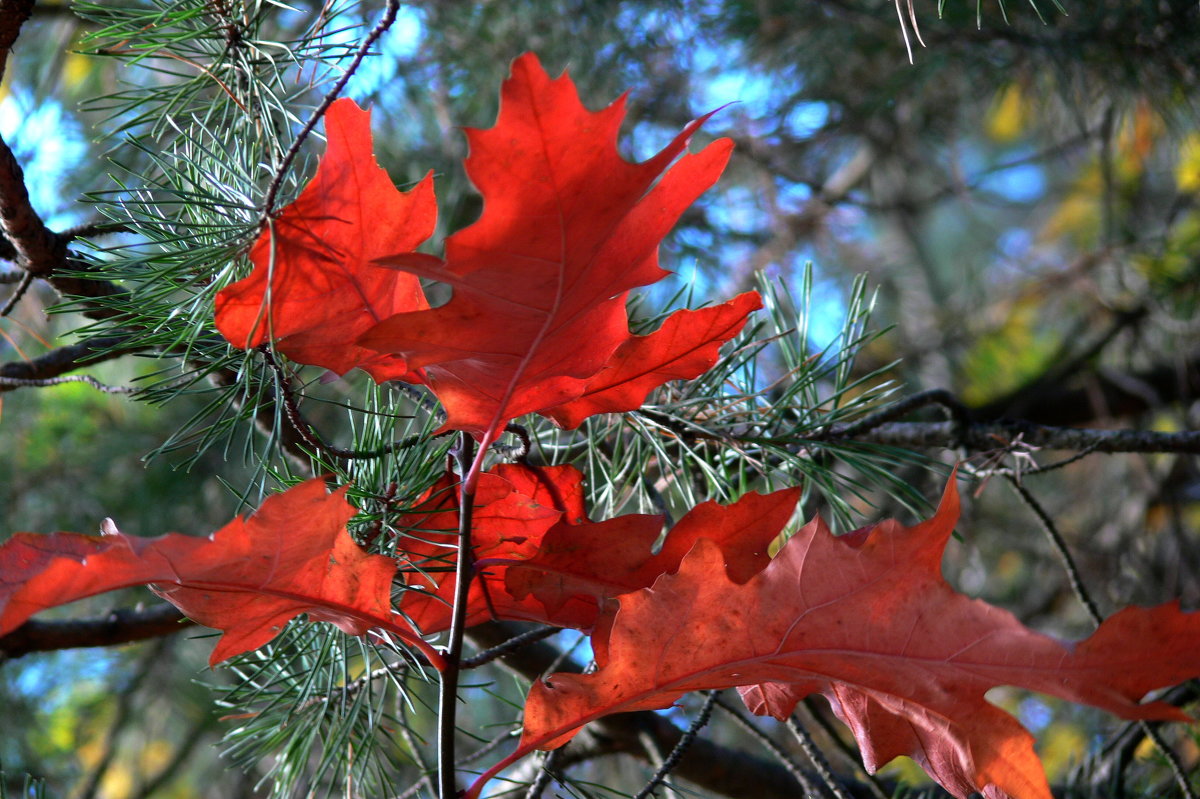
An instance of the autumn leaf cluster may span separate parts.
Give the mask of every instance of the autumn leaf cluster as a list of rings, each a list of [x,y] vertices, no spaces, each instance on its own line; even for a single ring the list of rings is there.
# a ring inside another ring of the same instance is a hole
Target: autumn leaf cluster
[[[1140,701],[1150,691],[1200,675],[1200,616],[1173,605],[1118,612],[1085,641],[1067,644],[1027,629],[1009,612],[956,592],[941,576],[941,558],[959,519],[959,497],[953,477],[934,516],[911,528],[891,520],[836,538],[819,518],[794,530],[799,488],[745,495],[733,504],[702,503],[680,518],[657,547],[665,520],[655,515],[589,519],[582,473],[573,466],[486,462],[490,445],[513,419],[536,412],[569,429],[595,414],[634,410],[661,384],[704,374],[761,303],[752,292],[712,307],[674,312],[649,335],[629,332],[629,292],[664,278],[657,255],[660,242],[688,206],[718,179],[733,145],[722,139],[692,154],[687,146],[705,120],[691,123],[654,158],[632,164],[616,152],[623,101],[593,113],[583,106],[569,77],[550,78],[532,54],[515,60],[494,128],[468,131],[467,173],[485,200],[481,219],[446,239],[441,257],[423,251],[437,224],[433,177],[402,193],[373,160],[369,114],[345,99],[326,112],[327,150],[306,189],[264,228],[248,254],[253,271],[218,294],[214,322],[231,345],[270,348],[297,363],[428,387],[447,412],[443,429],[471,433],[482,446],[469,469],[443,474],[394,525],[410,532],[392,556],[369,553],[353,539],[345,487],[327,494],[323,481],[308,481],[269,498],[249,520],[236,519],[208,538],[72,534],[18,534],[0,549],[0,635],[45,609],[116,588],[145,584],[196,621],[224,633],[211,655],[213,664],[264,645],[296,616],[335,624],[348,634],[397,640],[440,669],[448,655],[432,642],[450,627],[456,601],[470,625],[497,619],[543,623],[587,632],[598,667],[590,674],[556,674],[531,686],[520,746],[477,780],[467,795],[478,796],[490,778],[532,750],[560,747],[589,721],[609,713],[669,707],[688,691],[737,687],[751,712],[786,718],[804,697],[822,694],[853,733],[871,772],[900,755],[912,756],[953,795],[1048,799],[1050,792],[1027,730],[984,697],[996,685],[1018,686],[1102,708],[1126,718],[1183,719],[1177,708]],[[468,505],[472,580],[464,594],[455,576],[464,511]],[[447,284],[453,299],[432,308],[421,281]]]

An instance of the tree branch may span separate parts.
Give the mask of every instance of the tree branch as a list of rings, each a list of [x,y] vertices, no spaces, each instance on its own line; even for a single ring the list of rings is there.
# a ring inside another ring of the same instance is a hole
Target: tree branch
[[[0,638],[0,661],[16,659],[30,653],[65,649],[114,646],[170,635],[192,624],[173,605],[163,604],[147,609],[124,609],[115,611],[104,618],[60,621],[30,620]]]
[[[22,24],[31,16],[35,4],[33,0],[0,0],[0,80],[3,80],[7,58],[18,36]]]
[[[1173,402],[1190,400],[1200,396],[1200,350],[1189,354],[1178,362],[1162,363],[1141,371],[1126,374],[1110,371],[1098,371],[1084,376],[1086,385],[1064,389],[1061,381],[1036,379],[1009,395],[971,410],[973,418],[991,420],[1006,416],[1016,416],[1047,425],[1070,425],[1087,423],[1099,418],[1128,416]]]
[[[11,362],[0,365],[0,392],[12,391],[22,386],[21,381],[47,381],[86,366],[114,359],[144,349],[140,347],[126,345],[127,338],[122,335],[90,339],[55,349],[32,360]]]
[[[1051,450],[1140,453],[1167,452],[1200,454],[1200,430],[1169,433],[1140,430],[1116,430],[1046,426],[1022,420],[999,420],[986,422],[972,422],[961,428],[954,422],[892,422],[852,435],[845,434],[850,425],[835,427],[825,434],[814,438],[819,441],[852,441],[910,448],[952,448],[960,446],[976,451],[1003,449],[1019,436],[1024,444]]]

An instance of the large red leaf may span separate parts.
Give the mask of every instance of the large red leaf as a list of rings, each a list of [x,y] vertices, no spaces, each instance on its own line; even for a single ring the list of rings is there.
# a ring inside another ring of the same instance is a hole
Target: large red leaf
[[[401,359],[406,370],[418,369],[448,410],[447,429],[467,430],[481,436],[494,434],[510,419],[526,413],[549,411],[589,395],[587,408],[559,409],[560,418],[572,423],[584,413],[627,409],[653,386],[673,377],[695,377],[712,363],[706,355],[684,370],[660,362],[620,393],[616,386],[636,379],[627,375],[610,384],[603,370],[628,359],[615,353],[635,338],[629,332],[625,298],[631,289],[652,283],[668,275],[658,266],[657,247],[680,215],[721,174],[732,145],[725,139],[679,159],[702,120],[691,123],[660,153],[644,163],[632,164],[620,156],[615,145],[624,110],[623,99],[594,114],[583,106],[568,75],[551,80],[532,53],[517,58],[503,86],[498,121],[491,130],[467,130],[470,152],[464,166],[485,200],[480,220],[448,238],[444,265],[398,251],[380,262],[450,285],[454,297],[443,307],[392,316],[361,336],[358,344]],[[741,325],[727,319],[713,329],[707,316],[684,315],[681,330],[655,338],[651,348],[659,357],[672,349],[674,338],[721,343]],[[743,298],[731,307],[744,318],[753,303]],[[399,370],[383,376],[403,377]]]
[[[373,158],[369,114],[347,98],[332,103],[325,116],[328,145],[315,176],[300,195],[261,234],[249,252],[254,268],[250,276],[217,293],[215,319],[218,329],[233,345],[247,349],[272,340],[277,349],[297,362],[322,366],[342,374],[358,366],[374,375],[402,376],[406,371],[403,359],[357,347],[354,340],[377,322],[396,313],[429,308],[417,277],[373,264],[374,259],[415,249],[433,233],[437,211],[431,175],[406,194],[398,191]]]
[[[651,585],[659,575],[673,571],[699,538],[707,538],[718,545],[731,578],[741,583],[766,566],[768,545],[790,517],[798,495],[798,488],[770,495],[748,494],[730,507],[708,502],[697,506],[673,527],[657,554],[652,553],[662,527],[661,516],[628,515],[593,523],[584,515],[582,475],[572,466],[543,467],[503,464],[480,476],[472,524],[472,542],[478,575],[471,585],[466,611],[468,625],[495,619],[533,621],[590,631],[608,599]],[[409,589],[398,608],[426,635],[449,628],[455,581],[458,519],[457,478],[447,474],[397,526],[411,531],[399,548]]]
[[[1130,608],[1110,618],[1089,638],[1072,646],[1029,630],[1008,612],[955,592],[940,575],[942,553],[958,518],[958,494],[952,481],[934,518],[911,529],[892,521],[837,539],[818,519],[797,533],[763,571],[740,585],[725,574],[723,554],[709,541],[699,540],[675,574],[662,575],[651,588],[621,596],[619,610],[598,626],[594,647],[600,668],[592,675],[558,674],[533,686],[525,710],[525,732],[517,752],[484,775],[467,795],[476,796],[488,778],[527,751],[562,745],[587,721],[609,713],[667,707],[687,691],[743,686],[751,709],[785,718],[801,697],[823,692],[852,729],[873,769],[901,753],[915,756],[943,786],[960,798],[978,790],[990,798],[1050,799],[1050,794],[1029,735],[1013,718],[985,701],[986,690],[1003,685],[1023,687],[1103,708],[1127,718],[1186,719],[1177,709],[1160,703],[1137,704],[1148,691],[1200,675],[1200,613],[1182,613],[1176,603],[1151,609]]]
[[[423,651],[435,665],[443,661],[391,608],[391,584],[397,565],[388,557],[367,554],[354,542],[344,526],[355,511],[344,499],[345,488],[327,495],[322,479],[309,481],[269,498],[250,519],[236,519],[206,539],[171,533],[157,538],[132,537],[116,532],[97,537],[68,533],[40,534],[20,533],[0,546],[0,636],[42,610],[112,590],[145,584],[197,622],[224,631],[210,658],[213,664],[264,645],[279,633],[287,621],[305,612],[312,621],[330,621],[349,634],[360,635],[372,629],[389,632]]]

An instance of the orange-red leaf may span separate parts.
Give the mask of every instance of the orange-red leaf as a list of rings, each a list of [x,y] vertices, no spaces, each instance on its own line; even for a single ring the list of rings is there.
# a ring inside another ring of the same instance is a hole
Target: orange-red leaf
[[[724,573],[725,556],[709,541],[699,540],[675,574],[662,575],[651,588],[619,597],[620,609],[597,627],[595,651],[600,667],[593,675],[558,674],[533,686],[525,710],[525,732],[517,752],[482,777],[467,795],[476,797],[484,782],[524,752],[562,745],[584,723],[607,713],[667,707],[686,691],[741,686],[753,711],[787,717],[800,697],[823,692],[852,729],[872,769],[903,753],[916,757],[943,786],[961,798],[979,790],[991,798],[1049,799],[1050,794],[1029,734],[1011,717],[985,701],[985,692],[999,684],[1023,687],[1103,708],[1128,718],[1184,718],[1178,710],[1160,703],[1137,704],[1148,691],[1200,675],[1200,613],[1182,613],[1176,603],[1151,609],[1130,608],[1108,619],[1093,636],[1073,646],[1033,632],[1006,611],[957,593],[940,576],[941,555],[958,518],[958,494],[952,482],[935,517],[910,529],[892,521],[838,539],[817,519],[798,532],[762,572],[740,585]]]
[[[742,330],[750,312],[761,308],[761,299],[756,292],[746,292],[723,304],[697,310],[684,310],[671,315],[659,329],[648,335],[629,338],[620,345],[607,366],[588,382],[583,394],[576,399],[541,412],[565,428],[575,428],[590,415],[632,410],[641,406],[651,390],[671,380],[694,378],[711,368],[718,358],[720,346]]]
[[[249,252],[254,268],[250,276],[217,293],[215,321],[219,330],[235,347],[250,348],[269,341],[296,362],[322,366],[341,374],[359,366],[373,375],[402,375],[406,371],[403,359],[356,347],[355,340],[375,323],[396,313],[429,308],[417,277],[372,263],[377,258],[414,249],[432,235],[437,215],[431,175],[406,194],[398,191],[373,158],[369,112],[344,98],[329,107],[325,119],[328,147],[315,176],[299,196],[261,234]]]
[[[725,139],[679,159],[702,120],[691,123],[660,153],[644,163],[632,164],[620,156],[615,143],[624,112],[623,98],[597,113],[584,108],[568,75],[551,80],[534,55],[518,57],[503,87],[498,121],[490,130],[467,130],[470,152],[464,166],[485,200],[480,220],[447,239],[445,263],[437,265],[399,251],[384,263],[452,286],[453,298],[443,307],[392,316],[361,336],[358,344],[401,359],[409,370],[419,369],[448,411],[447,429],[467,430],[481,436],[494,434],[510,419],[527,413],[549,411],[590,394],[586,413],[629,408],[632,396],[674,376],[695,377],[712,363],[704,356],[685,369],[655,363],[655,377],[642,374],[626,392],[617,392],[603,371],[624,359],[617,351],[637,339],[628,332],[627,292],[666,277],[656,258],[659,244],[681,214],[722,172],[732,145]],[[707,316],[684,316],[672,338],[717,341],[738,325],[725,320],[723,332],[707,331]],[[665,333],[653,345],[658,355],[672,348]],[[570,421],[585,412],[581,407],[559,412]],[[744,299],[738,307],[744,319],[750,303]]]
[[[709,539],[719,547],[731,578],[741,583],[766,566],[768,545],[790,516],[798,495],[798,488],[769,495],[748,494],[730,507],[708,502],[694,508],[670,531],[657,555],[652,552],[663,526],[660,516],[628,515],[600,522],[587,520],[583,507],[582,475],[572,466],[540,467],[504,463],[479,476],[471,537],[478,574],[471,586],[466,614],[468,625],[495,619],[534,621],[590,631],[609,598],[651,585],[659,575],[673,571],[699,538]],[[448,629],[454,591],[458,520],[455,476],[447,474],[398,525],[413,530],[397,551],[409,565],[404,569],[409,587],[399,608],[425,635]]]
[[[0,547],[0,636],[42,610],[112,590],[145,584],[197,622],[224,631],[210,658],[213,664],[264,645],[279,633],[287,621],[305,612],[312,621],[330,621],[349,634],[361,635],[373,628],[389,632],[422,650],[437,665],[443,660],[390,608],[391,582],[397,566],[390,558],[367,554],[354,542],[344,526],[355,511],[344,499],[345,488],[327,495],[322,479],[309,481],[269,498],[250,519],[236,519],[205,539],[172,533],[153,539],[114,533],[97,537],[68,533],[40,534],[19,533]]]

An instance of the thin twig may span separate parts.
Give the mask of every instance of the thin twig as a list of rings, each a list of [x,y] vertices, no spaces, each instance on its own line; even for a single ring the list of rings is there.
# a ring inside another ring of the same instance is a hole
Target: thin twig
[[[74,344],[59,347],[31,360],[10,362],[0,366],[0,376],[8,378],[33,379],[44,379],[58,376],[87,365],[96,364],[141,351],[146,348],[128,344],[129,339],[123,335],[88,339]],[[0,386],[0,392],[10,390]]]
[[[839,436],[852,438],[897,419],[913,411],[931,404],[936,404],[947,410],[954,422],[964,428],[969,424],[969,411],[949,390],[937,388],[921,392],[895,402],[880,410],[842,428],[836,428]]]
[[[397,799],[417,795],[422,788],[427,788],[432,794],[436,789],[430,774],[430,770],[410,728],[404,723],[401,727],[401,734],[418,769],[422,772],[422,776],[411,788],[400,795]]]
[[[264,220],[273,214],[276,200],[286,174],[299,152],[304,142],[332,104],[340,95],[346,84],[356,71],[375,42],[389,29],[396,19],[400,6],[399,0],[388,0],[384,13],[378,24],[366,35],[346,70],[329,91],[301,129],[282,159],[274,177],[268,187],[264,199],[262,212]]]
[[[32,284],[34,276],[31,272],[24,272],[16,287],[6,303],[0,310],[0,317],[7,317],[15,308]]]
[[[68,375],[58,377],[42,379],[35,379],[17,378],[0,376],[0,387],[48,387],[70,383],[84,383],[101,392],[111,394],[134,394],[139,390],[133,387],[113,386],[102,383],[91,376],[83,375]]]
[[[456,581],[449,636],[445,656],[446,665],[442,672],[439,692],[438,735],[439,799],[456,799],[458,790],[455,774],[455,741],[457,706],[457,694],[469,591],[474,571],[472,553],[471,532],[475,494],[465,479],[474,464],[474,441],[466,432],[460,433],[458,445],[453,453],[463,479],[460,491],[459,514],[458,556],[455,575]]]
[[[466,669],[475,668],[491,662],[531,643],[542,640],[560,632],[561,628],[552,626],[545,626],[522,633],[497,646],[492,647],[470,658],[464,658],[461,662],[461,668]]]
[[[710,720],[713,708],[718,696],[718,691],[709,691],[702,707],[697,716],[669,754],[663,761],[649,781],[633,799],[647,799],[652,796],[654,791],[676,767],[688,748],[695,739],[699,732]]]
[[[274,374],[279,388],[278,392],[288,423],[304,442],[315,450],[336,458],[347,460],[363,460],[380,458],[418,445],[439,436],[429,436],[415,434],[372,450],[356,450],[344,449],[327,443],[311,423],[304,418],[296,402],[291,381],[269,346],[263,345],[259,350]],[[449,435],[451,431],[439,435]]]
[[[1087,612],[1095,627],[1099,627],[1103,620],[1095,603],[1083,584],[1076,564],[1068,549],[1065,541],[1050,517],[1032,494],[1014,476],[1005,476],[1012,487],[1038,518],[1067,572],[1072,590]],[[1145,736],[1150,739],[1169,764],[1185,799],[1197,799],[1178,756],[1154,726],[1143,720],[1139,724]]]
[[[525,799],[539,799],[552,780],[557,779],[555,772],[558,761],[562,759],[566,746],[548,752],[545,756],[534,780],[525,794]]]
[[[1010,485],[1038,519],[1052,546],[1066,571],[1072,591],[1085,609],[1095,626],[1099,626],[1103,619],[1095,602],[1083,584],[1079,569],[1072,556],[1064,539],[1049,515],[1033,495],[1013,475],[1004,475]]]
[[[1026,444],[1046,450],[1078,451],[1087,450],[1100,453],[1165,452],[1200,454],[1200,431],[1186,431],[1171,433],[1141,430],[1117,430],[1046,426],[1019,420],[999,420],[984,422],[973,422],[960,431],[954,422],[892,422],[852,436],[845,435],[844,428],[835,426],[828,432],[808,439],[818,441],[852,441],[910,448],[956,448],[960,446],[973,451],[995,450],[997,440],[1010,440],[1021,434]]]
[[[514,730],[497,737],[470,753],[460,758],[456,762],[455,766],[462,766],[467,765],[487,755],[507,742],[511,741],[519,737],[519,730]]]
[[[827,760],[808,732],[793,713],[788,720],[788,727],[822,779],[826,786],[837,799],[850,799],[839,780],[834,774]]]
[[[807,697],[800,704],[807,716],[819,727],[833,743],[836,750],[850,768],[854,769],[863,776],[866,787],[876,799],[889,799],[890,793],[886,791],[877,777],[873,774],[867,773],[863,768],[860,754],[843,740],[841,736],[828,720],[815,708],[812,697]]]
[[[737,709],[719,697],[715,701],[716,706],[720,708],[761,745],[771,752],[792,775],[807,794],[819,795],[819,790],[809,777],[775,741],[742,715]]]

